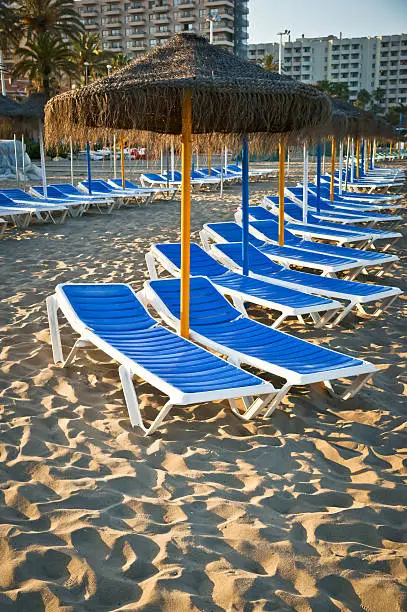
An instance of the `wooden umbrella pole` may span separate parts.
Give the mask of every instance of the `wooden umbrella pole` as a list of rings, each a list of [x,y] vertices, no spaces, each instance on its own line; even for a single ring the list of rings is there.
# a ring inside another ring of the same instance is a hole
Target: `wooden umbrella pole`
[[[279,184],[278,188],[279,204],[279,245],[282,246],[284,245],[284,186],[285,182],[284,178],[285,164],[285,145],[283,141],[279,141]]]
[[[334,181],[335,175],[336,147],[335,138],[332,138],[332,144],[331,165],[331,172],[330,193],[330,201],[334,201]]]
[[[123,137],[120,142],[120,146],[121,164],[121,174],[122,188],[125,189],[125,170],[124,151],[124,142]]]
[[[190,227],[191,205],[191,172],[192,140],[191,136],[192,130],[192,94],[190,90],[186,90],[184,94],[182,112],[182,174],[181,197],[181,276],[180,317],[180,333],[182,337],[189,338],[189,319],[190,297]]]

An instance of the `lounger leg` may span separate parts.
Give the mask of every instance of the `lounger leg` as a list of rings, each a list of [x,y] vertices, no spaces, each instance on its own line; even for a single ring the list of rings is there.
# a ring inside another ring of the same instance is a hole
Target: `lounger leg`
[[[355,268],[352,270],[351,270],[349,274],[346,278],[346,280],[355,280],[360,273],[361,273],[363,269],[363,265],[362,267]]]
[[[128,367],[121,365],[119,368],[119,375],[121,380],[126,403],[131,423],[133,427],[140,427],[146,436],[152,434],[160,425],[163,421],[173,405],[172,401],[168,401],[161,410],[158,415],[149,428],[145,428],[141,415],[137,396],[134,387],[132,374]]]
[[[358,392],[367,382],[370,378],[374,376],[375,372],[371,372],[371,373],[359,375],[351,385],[341,394],[337,394],[334,389],[331,381],[324,381],[324,385],[328,391],[332,396],[337,397],[345,401],[355,396]]]
[[[70,352],[67,358],[63,364],[64,367],[69,367],[74,360],[79,349],[84,348],[90,346],[92,346],[92,344],[84,340],[80,339],[78,339],[75,343]]]
[[[242,414],[237,407],[235,399],[229,399],[229,404],[232,411],[239,419],[244,421],[248,421],[264,410],[267,405],[275,398],[276,394],[269,394],[263,399],[260,397],[256,398],[248,408],[244,398],[242,398],[244,402],[246,408],[246,412]]]
[[[241,313],[245,315],[247,315],[247,312],[245,308],[244,301],[241,297],[236,296],[232,296],[232,300],[233,304],[237,310]]]
[[[272,328],[277,329],[282,323],[286,318],[288,316],[284,313],[282,313],[271,326]],[[298,315],[298,318],[302,324],[305,324],[303,319],[301,315]]]
[[[281,389],[275,396],[272,401],[269,405],[264,415],[265,418],[269,417],[275,410],[281,402],[284,397],[286,396],[292,385],[290,383],[286,383]]]
[[[154,257],[149,251],[145,256],[146,263],[149,274],[151,280],[157,280],[158,276],[156,267]]]
[[[358,376],[354,382],[344,393],[340,395],[340,398],[346,401],[347,400],[355,396],[358,392],[368,381],[374,374],[374,372],[367,374]]]
[[[321,326],[327,326],[331,328],[335,327],[339,322],[343,320],[356,304],[356,303],[353,299],[346,307],[341,310],[340,309],[329,311],[321,318]],[[337,313],[337,317],[332,321],[332,319]]]
[[[7,223],[3,223],[0,227],[0,238],[2,238],[6,229],[7,225]]]
[[[51,340],[54,363],[63,363],[64,359],[63,358],[62,346],[60,336],[57,312],[58,308],[56,296],[52,295],[46,298],[46,302],[49,325]]]

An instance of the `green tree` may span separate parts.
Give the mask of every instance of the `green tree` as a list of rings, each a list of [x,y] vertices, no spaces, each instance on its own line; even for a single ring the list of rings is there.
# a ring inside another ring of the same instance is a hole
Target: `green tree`
[[[267,71],[271,71],[278,72],[279,68],[279,66],[278,62],[276,62],[273,54],[266,54],[259,62],[262,67]]]
[[[361,89],[358,93],[357,95],[356,106],[365,110],[371,101],[372,97],[370,93],[365,89]]]
[[[119,53],[115,53],[112,58],[111,63],[111,64],[114,69],[118,69],[123,67],[127,65],[131,60],[131,58],[127,55],[121,52]]]
[[[316,85],[316,87],[325,93],[333,97],[342,99],[343,100],[349,100],[350,94],[349,89],[347,83],[341,82],[337,83],[335,82],[331,82],[327,80],[320,80]]]
[[[72,0],[20,0],[18,10],[28,41],[34,40],[38,36],[45,35],[63,38],[76,39],[84,29],[79,15],[73,7]]]
[[[0,3],[0,50],[5,54],[12,47],[18,46],[22,36],[22,27],[19,20],[18,12],[15,7],[13,0],[2,0]]]
[[[62,77],[75,78],[77,75],[77,67],[72,57],[72,51],[58,36],[40,35],[36,36],[34,40],[27,42],[26,46],[18,50],[17,54],[20,59],[15,65],[13,73],[15,77],[28,77],[36,90],[44,94],[47,99],[52,95],[57,93]]]
[[[101,46],[101,42],[98,34],[91,34],[84,32],[73,42],[72,51],[77,67],[77,80],[84,83],[85,79],[85,63],[89,63],[88,72],[88,78],[100,76],[107,74],[107,65],[112,63],[114,58],[111,54],[103,50]]]

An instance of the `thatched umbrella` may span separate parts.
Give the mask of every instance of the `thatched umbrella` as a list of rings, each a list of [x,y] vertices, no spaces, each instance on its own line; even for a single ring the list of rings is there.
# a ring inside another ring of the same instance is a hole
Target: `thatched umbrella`
[[[192,135],[208,135],[227,143],[230,134],[240,136],[249,133],[278,133],[291,131],[326,120],[330,114],[330,104],[326,96],[314,88],[275,73],[265,71],[259,66],[241,60],[227,52],[209,44],[207,40],[194,34],[181,33],[175,36],[165,44],[113,74],[77,90],[64,93],[50,100],[46,107],[46,135],[49,142],[56,142],[62,137],[74,136],[79,140],[86,140],[92,132],[96,137],[112,131],[132,131],[134,140],[151,142],[151,134],[181,136],[182,148],[182,186],[181,207],[182,223],[181,318],[181,334],[187,337],[189,326],[190,187]],[[248,244],[248,202],[244,201],[243,242]],[[247,253],[243,254],[247,267]]]

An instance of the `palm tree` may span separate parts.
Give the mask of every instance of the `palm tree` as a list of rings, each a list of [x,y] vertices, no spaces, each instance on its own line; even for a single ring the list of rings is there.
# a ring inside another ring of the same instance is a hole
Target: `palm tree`
[[[72,7],[72,0],[20,0],[19,5],[19,12],[26,35],[29,41],[38,36],[43,35],[65,37],[69,39],[76,39],[80,33],[85,31],[79,15],[76,10]]]
[[[102,49],[100,39],[98,34],[90,34],[86,32],[80,34],[77,40],[73,42],[72,51],[77,67],[77,73],[81,82],[84,83],[85,77],[85,65],[87,62],[89,66],[88,71],[88,76],[98,76],[105,75],[107,71],[107,65],[111,62],[113,66],[113,58],[111,54]]]
[[[114,69],[118,69],[123,67],[127,65],[131,60],[131,58],[127,55],[121,52],[114,54],[113,58],[112,56],[111,64]]]
[[[371,102],[371,95],[366,89],[362,89],[358,92],[357,97],[356,105],[360,108],[365,109],[367,105]]]
[[[4,67],[4,58],[10,49],[18,46],[22,36],[22,28],[19,21],[19,17],[14,5],[13,0],[3,0],[0,4],[0,64]]]
[[[266,71],[273,71],[278,72],[279,68],[279,64],[275,60],[273,54],[266,54],[259,63]]]
[[[72,51],[59,37],[40,34],[33,40],[27,42],[26,46],[18,50],[17,55],[21,58],[16,64],[13,72],[15,77],[28,77],[37,90],[43,93],[47,99],[57,91],[62,77],[65,75],[70,78],[75,78],[77,75],[77,67],[72,57]]]

